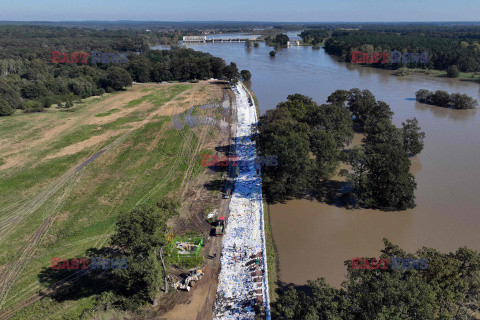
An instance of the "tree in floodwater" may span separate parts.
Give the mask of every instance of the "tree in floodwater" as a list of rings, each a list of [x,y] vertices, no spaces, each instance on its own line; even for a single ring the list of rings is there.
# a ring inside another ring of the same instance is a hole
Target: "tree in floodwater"
[[[240,75],[243,80],[248,81],[250,80],[252,76],[249,70],[241,70]]]
[[[456,65],[452,65],[447,68],[447,77],[452,78],[457,78],[459,76],[460,72],[457,66]]]
[[[274,41],[277,45],[282,46],[286,46],[288,44],[289,38],[286,34],[277,34]]]
[[[415,117],[411,119],[407,119],[405,123],[402,123],[403,129],[403,139],[404,149],[408,156],[410,157],[414,156],[418,154],[423,150],[424,144],[425,133],[421,131],[421,129],[418,125],[418,121]]]
[[[384,210],[404,210],[415,206],[414,193],[416,186],[414,178],[409,172],[411,163],[408,157],[421,151],[424,135],[415,119],[407,121],[404,130],[399,129],[394,126],[391,119],[393,114],[388,104],[377,100],[369,90],[353,89],[349,91],[338,90],[328,97],[329,104],[318,105],[309,97],[298,94],[289,95],[286,101],[279,103],[274,111],[267,112],[259,121],[257,145],[261,154],[280,154],[278,167],[263,170],[265,184],[264,189],[268,199],[284,200],[315,190],[321,199],[326,194],[325,183],[336,171],[341,158],[349,163],[353,169],[346,175],[353,189],[342,197],[348,198],[359,206]],[[364,146],[342,151],[353,139],[354,128],[365,134]],[[298,176],[302,184],[295,184],[295,192],[290,193],[290,186],[285,186],[286,180],[282,179],[278,175],[292,179]],[[291,169],[300,167],[293,165],[297,154],[302,155],[298,158],[301,166],[308,174],[308,179],[304,174]],[[279,134],[295,139],[295,143],[277,138],[277,129]],[[291,145],[295,152],[288,152],[284,149]],[[307,131],[291,132],[295,127]],[[308,143],[305,136],[299,136],[303,132],[307,133]],[[299,149],[303,149],[303,153],[299,153]]]
[[[474,109],[478,105],[478,101],[471,97],[465,94],[456,93],[452,93],[450,97],[450,102],[453,108],[456,109]]]
[[[434,105],[442,107],[450,107],[454,109],[474,109],[478,105],[478,101],[471,97],[465,94],[453,93],[450,96],[446,91],[438,90],[434,93],[424,89],[422,89],[416,92],[416,100],[423,103]]]
[[[448,92],[442,90],[438,90],[432,95],[431,100],[434,105],[441,106],[446,106],[449,104],[450,100],[450,96],[448,93]]]
[[[273,307],[282,319],[306,320],[311,319],[351,320],[394,319],[439,320],[447,319],[458,320],[475,319],[474,314],[480,307],[480,254],[476,251],[461,247],[455,253],[441,253],[434,249],[428,248],[419,249],[415,254],[408,253],[384,239],[385,248],[381,252],[380,259],[388,259],[387,269],[380,268],[376,257],[367,260],[372,267],[367,269],[353,269],[351,260],[344,261],[347,268],[346,280],[339,289],[331,286],[322,278],[309,282],[299,290],[293,286],[285,288]],[[428,269],[392,269],[391,257],[400,257],[413,260],[426,259]]]
[[[365,124],[368,119],[372,122],[379,121],[383,119],[391,119],[393,114],[387,104],[383,102],[379,101],[377,102],[374,95],[368,90],[361,91],[357,88],[349,90],[347,104],[348,108],[354,117],[354,127],[356,131],[363,132]]]
[[[431,98],[431,94],[432,94],[429,90],[423,89],[421,89],[415,93],[416,97],[416,100],[422,103],[432,104]]]
[[[401,131],[394,126],[390,120],[384,120],[367,122],[365,130],[367,135],[365,139],[365,153],[367,156],[366,166],[368,171],[366,186],[368,193],[368,197],[360,199],[360,203],[365,206],[385,210],[404,210],[415,206],[415,201],[414,191],[416,188],[416,183],[414,177],[410,172],[411,163],[405,150],[403,144],[403,139]]]
[[[268,200],[273,202],[282,201],[294,197],[302,196],[310,189],[315,189],[319,181],[329,178],[338,166],[340,154],[340,148],[349,143],[353,136],[352,123],[348,111],[336,105],[318,105],[309,97],[298,94],[288,96],[286,101],[279,103],[276,109],[267,111],[265,115],[260,117],[258,128],[259,132],[256,136],[258,149],[261,155],[278,155],[278,166],[262,168],[264,190]]]

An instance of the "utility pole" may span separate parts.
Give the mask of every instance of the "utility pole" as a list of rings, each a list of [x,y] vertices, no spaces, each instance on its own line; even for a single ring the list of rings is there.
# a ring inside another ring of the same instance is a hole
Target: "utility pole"
[[[165,293],[168,293],[168,279],[166,270],[164,261],[162,252],[162,248],[161,247],[159,251],[160,255],[160,256],[164,271],[165,290]]]

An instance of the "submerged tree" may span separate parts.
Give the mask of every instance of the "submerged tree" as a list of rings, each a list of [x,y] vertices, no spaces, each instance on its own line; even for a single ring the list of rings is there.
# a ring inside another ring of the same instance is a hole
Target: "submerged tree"
[[[415,117],[411,119],[407,119],[405,123],[402,123],[403,129],[403,141],[404,149],[409,157],[414,156],[418,154],[423,150],[425,134],[418,125],[418,121]]]
[[[241,70],[240,74],[242,79],[246,81],[249,81],[250,80],[252,76],[250,72],[251,71],[245,70]]]
[[[367,135],[365,143],[365,147],[367,158],[367,187],[371,195],[371,199],[366,199],[372,207],[384,210],[403,210],[415,207],[415,200],[414,191],[416,188],[416,183],[414,177],[410,172],[411,163],[404,149],[401,132],[390,122],[386,121],[367,127]]]
[[[274,40],[276,44],[282,46],[286,46],[288,44],[289,38],[286,34],[278,34],[277,36],[276,34],[275,40]]]
[[[447,77],[452,78],[457,78],[459,76],[460,72],[457,66],[456,65],[452,65],[447,68]]]
[[[438,90],[434,93],[424,89],[422,89],[416,92],[416,100],[420,102],[434,105],[444,107],[451,107],[455,109],[474,109],[478,105],[478,101],[471,97],[465,94],[453,93],[450,96],[446,91]]]
[[[349,91],[338,90],[328,97],[329,104],[318,105],[311,98],[300,94],[289,95],[286,101],[279,103],[274,111],[270,110],[259,120],[259,133],[257,141],[260,153],[269,154],[279,154],[279,168],[267,168],[261,171],[264,175],[264,189],[269,199],[283,200],[305,194],[311,190],[316,190],[318,195],[325,194],[324,182],[332,176],[337,169],[342,153],[348,155],[343,160],[351,165],[351,172],[346,175],[352,187],[350,195],[358,206],[387,210],[404,210],[415,206],[414,193],[416,186],[414,178],[409,172],[411,163],[408,157],[419,153],[423,146],[424,133],[420,131],[416,119],[407,120],[403,130],[396,128],[392,122],[392,112],[388,104],[377,100],[369,90],[353,89]],[[342,151],[352,140],[354,134],[353,127],[365,134],[364,146]],[[292,186],[284,185],[288,182],[284,178],[295,179],[296,175],[302,184],[291,182]],[[300,168],[308,173],[308,177],[303,173],[295,170]],[[296,152],[286,152],[287,146]],[[295,164],[295,158],[298,154],[299,163]],[[287,140],[287,136],[293,140]]]

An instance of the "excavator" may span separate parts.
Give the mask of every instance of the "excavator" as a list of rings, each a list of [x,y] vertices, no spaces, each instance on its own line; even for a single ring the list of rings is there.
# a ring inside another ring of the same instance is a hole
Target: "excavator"
[[[203,271],[199,269],[193,269],[191,270],[190,270],[189,274],[186,278],[179,281],[174,284],[175,289],[179,290],[183,290],[190,291],[191,287],[195,286],[196,281],[200,280],[203,276]]]

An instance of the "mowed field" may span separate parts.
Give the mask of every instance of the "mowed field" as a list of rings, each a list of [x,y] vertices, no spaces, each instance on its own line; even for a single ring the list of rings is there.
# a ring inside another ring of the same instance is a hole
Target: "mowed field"
[[[81,278],[81,272],[72,275],[59,272],[52,277],[49,272],[52,257],[72,258],[85,256],[86,251],[108,245],[109,238],[114,232],[116,219],[120,212],[130,210],[138,204],[153,203],[163,196],[181,196],[187,183],[204,169],[197,158],[208,139],[218,135],[218,130],[212,126],[185,127],[180,131],[172,127],[171,115],[182,113],[192,106],[212,102],[221,102],[223,89],[217,84],[202,83],[136,84],[125,91],[87,99],[70,109],[58,109],[52,106],[47,112],[32,114],[20,114],[0,119],[0,319],[64,319],[77,318],[93,304],[94,295],[79,293],[78,299],[65,301],[41,297],[66,282]],[[194,109],[196,113],[207,111]]]

